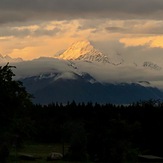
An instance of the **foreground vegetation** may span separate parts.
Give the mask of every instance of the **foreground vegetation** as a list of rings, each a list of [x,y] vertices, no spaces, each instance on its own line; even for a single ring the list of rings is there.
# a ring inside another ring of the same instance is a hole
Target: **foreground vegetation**
[[[163,146],[163,135],[162,131],[163,121],[163,103],[159,101],[153,101],[153,100],[141,102],[125,106],[124,105],[118,106],[110,104],[101,105],[97,104],[87,103],[76,104],[75,102],[68,103],[65,105],[62,104],[36,105],[31,102],[31,95],[27,93],[21,82],[13,80],[14,75],[12,71],[12,67],[7,65],[0,68],[0,150],[0,162],[16,162],[20,153],[30,154],[34,155],[38,158],[37,162],[45,162],[47,157],[50,152],[58,152],[63,154],[63,158],[61,162],[79,161],[83,162],[87,161],[96,162],[137,162],[139,154],[150,154],[159,156],[163,156],[162,148]]]

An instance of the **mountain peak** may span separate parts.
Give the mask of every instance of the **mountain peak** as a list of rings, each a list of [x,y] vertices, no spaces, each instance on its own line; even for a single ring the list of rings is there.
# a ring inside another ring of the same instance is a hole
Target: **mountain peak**
[[[21,58],[13,58],[8,55],[2,56],[4,55],[0,54],[0,63],[14,62],[21,62],[24,60]]]
[[[58,59],[71,60],[79,60],[91,62],[109,63],[115,65],[120,65],[123,61],[123,60],[120,56],[116,54],[108,56],[104,54],[97,49],[87,40],[81,40],[83,41],[78,41],[72,44],[65,52],[61,54],[57,57]]]
[[[87,47],[91,46],[92,47],[91,43],[89,42],[91,41],[85,40],[80,40],[82,41],[78,41],[72,44],[71,47],[76,48],[80,48],[78,49],[85,47]]]
[[[5,55],[3,58],[7,60],[11,60],[12,59],[9,55]]]
[[[90,61],[105,62],[109,62],[107,56],[106,56],[99,51],[100,50],[95,49],[93,45],[87,40],[81,40],[83,41],[78,41],[74,43],[63,53],[58,57],[59,59],[72,60],[81,60]]]
[[[94,48],[89,41],[85,40],[81,40],[83,41],[78,41],[74,43],[63,53],[59,56],[60,59],[73,60],[75,60],[80,57],[91,52],[93,52],[91,51],[95,49]]]

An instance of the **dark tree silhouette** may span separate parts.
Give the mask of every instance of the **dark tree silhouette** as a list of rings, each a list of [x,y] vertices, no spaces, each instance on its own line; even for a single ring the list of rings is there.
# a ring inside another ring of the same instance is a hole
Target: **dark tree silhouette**
[[[11,106],[12,104],[12,107],[23,107],[23,108],[28,106],[31,102],[30,100],[31,96],[26,90],[23,86],[22,82],[14,80],[13,79],[13,78],[15,75],[12,70],[12,68],[17,68],[14,66],[9,66],[9,63],[7,63],[4,67],[0,66],[0,100],[0,106],[2,107]]]
[[[27,118],[26,119],[27,110],[31,105],[32,107],[31,97],[32,97],[26,90],[22,83],[19,81],[14,80],[13,78],[15,75],[12,70],[12,69],[17,67],[13,66],[10,66],[8,62],[5,66],[0,66],[0,154],[5,150],[2,150],[3,148],[2,144],[5,142],[7,145],[13,138],[14,137],[20,137],[19,134],[21,133],[25,133],[26,128],[27,128],[25,123]]]

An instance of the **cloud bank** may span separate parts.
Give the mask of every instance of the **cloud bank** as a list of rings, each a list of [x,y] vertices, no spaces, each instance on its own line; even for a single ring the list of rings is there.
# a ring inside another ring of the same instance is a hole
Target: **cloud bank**
[[[79,1],[81,0],[27,0],[0,0],[0,23],[6,23],[18,21],[23,22],[21,21],[38,20],[65,20],[69,19],[88,18],[100,18],[121,19],[139,18],[148,19],[158,19],[162,20],[163,8],[163,1],[161,0],[123,0],[85,0]]]

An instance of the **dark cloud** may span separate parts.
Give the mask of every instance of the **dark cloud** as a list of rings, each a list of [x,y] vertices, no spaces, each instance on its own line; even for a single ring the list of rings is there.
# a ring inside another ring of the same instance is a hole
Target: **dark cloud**
[[[142,34],[153,35],[162,35],[163,33],[163,22],[161,21],[145,21],[141,20],[143,21],[123,21],[123,25],[119,26],[109,26],[105,27],[105,30],[110,33],[114,33],[129,34],[134,34],[138,35]]]
[[[88,0],[32,0],[0,0],[0,23],[4,23],[16,21],[24,21],[33,19],[38,20],[46,19],[50,20],[54,19],[61,20],[65,19],[84,18],[100,18],[123,19],[138,18],[158,19],[162,19],[163,5],[163,0]]]
[[[46,36],[44,35],[49,36],[53,36],[57,34],[57,33],[61,31],[60,29],[56,28],[50,30],[44,29],[38,29],[34,31],[31,35],[40,36]]]
[[[21,37],[25,37],[30,35],[31,36],[37,36],[35,37],[44,36],[53,36],[57,34],[57,33],[61,31],[59,28],[55,28],[50,30],[46,29],[38,28],[40,29],[32,30],[28,29],[24,29],[18,30],[20,29],[4,28],[0,28],[0,37],[7,37],[12,36]]]
[[[128,29],[120,27],[110,26],[112,27],[106,27],[105,29],[110,32],[111,32],[115,33],[113,32],[118,33],[120,32],[121,33],[125,33],[129,30]]]
[[[0,37],[4,37],[15,36],[20,37],[27,36],[31,34],[30,30],[26,29],[20,31],[16,29],[4,28],[0,28]]]

